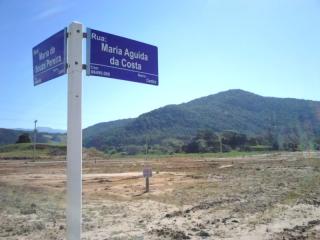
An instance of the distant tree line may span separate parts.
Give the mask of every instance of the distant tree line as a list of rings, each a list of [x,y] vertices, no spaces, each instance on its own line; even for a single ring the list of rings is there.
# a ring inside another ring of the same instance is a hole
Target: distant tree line
[[[199,130],[194,137],[188,139],[166,138],[160,142],[155,140],[150,139],[144,142],[140,141],[139,144],[118,144],[112,147],[108,147],[108,153],[111,154],[119,153],[125,155],[129,155],[144,154],[147,150],[149,154],[158,153],[158,154],[165,153],[169,154],[180,153],[211,153],[235,151],[276,151],[280,150],[285,151],[295,151],[309,149],[320,150],[320,137],[309,139],[306,137],[302,137],[297,134],[292,134],[291,130],[289,135],[278,135],[274,132],[268,131],[263,135],[257,136],[249,136],[245,134],[230,130],[221,132],[215,132],[209,129],[204,130]]]
[[[198,132],[196,136],[192,138],[190,142],[186,144],[182,147],[183,152],[190,153],[195,153],[218,152],[227,152],[233,150],[247,150],[248,143],[248,139],[245,134],[239,133],[232,131],[226,131],[220,134],[214,132],[210,130],[203,130]]]
[[[265,135],[257,136],[248,136],[245,134],[234,131],[224,131],[220,133],[215,133],[210,130],[204,130],[198,132],[196,136],[192,138],[190,142],[183,146],[183,151],[187,153],[197,153],[238,151],[275,151],[279,150],[288,151],[296,151],[309,149],[320,150],[320,137],[314,137],[308,138],[308,136],[302,136],[297,133],[292,135],[292,130],[289,135],[284,134],[280,135],[274,132],[268,131]]]

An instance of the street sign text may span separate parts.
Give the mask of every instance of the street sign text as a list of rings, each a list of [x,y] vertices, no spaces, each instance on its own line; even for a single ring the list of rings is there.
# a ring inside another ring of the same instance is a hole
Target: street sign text
[[[154,85],[158,85],[158,52],[157,47],[137,41],[87,28],[87,75],[101,76],[143,83]]]
[[[67,29],[65,28],[47,39],[36,46],[32,49],[33,59],[33,70],[34,86],[50,80],[57,77],[61,76],[67,72],[67,45],[66,41],[67,37]]]

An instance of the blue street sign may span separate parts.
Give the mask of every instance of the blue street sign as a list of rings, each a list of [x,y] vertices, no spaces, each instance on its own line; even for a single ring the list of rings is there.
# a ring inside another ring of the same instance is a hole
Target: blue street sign
[[[36,46],[32,49],[33,59],[33,72],[34,84],[35,86],[42,83],[65,74],[67,71],[67,27],[47,39]]]
[[[158,52],[157,47],[133,40],[87,28],[87,75],[91,75],[105,77],[113,78],[154,85],[158,85]]]

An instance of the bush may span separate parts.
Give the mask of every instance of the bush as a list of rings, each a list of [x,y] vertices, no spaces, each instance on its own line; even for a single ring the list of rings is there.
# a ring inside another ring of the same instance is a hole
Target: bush
[[[19,143],[31,143],[31,141],[30,137],[28,133],[24,133],[22,134],[17,138],[19,139],[15,142],[18,144]]]

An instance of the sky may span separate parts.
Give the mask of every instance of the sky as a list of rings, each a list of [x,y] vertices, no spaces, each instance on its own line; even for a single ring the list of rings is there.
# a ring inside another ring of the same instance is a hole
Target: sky
[[[33,82],[32,48],[50,36],[67,26],[73,21],[81,22],[83,26],[158,46],[159,86],[154,86],[126,81],[99,77],[87,76],[83,73],[83,128],[102,122],[134,117],[157,108],[170,104],[178,104],[230,89],[241,89],[265,96],[298,98],[303,99],[320,100],[320,0],[163,0],[159,1],[141,0],[106,0],[87,1],[65,0],[34,0],[30,1],[10,0],[0,0],[0,64],[1,68],[0,83],[0,128],[33,128],[34,120],[38,119],[38,125],[61,129],[66,129],[67,121],[67,76],[65,75],[34,87]],[[85,39],[82,49],[85,53]]]

